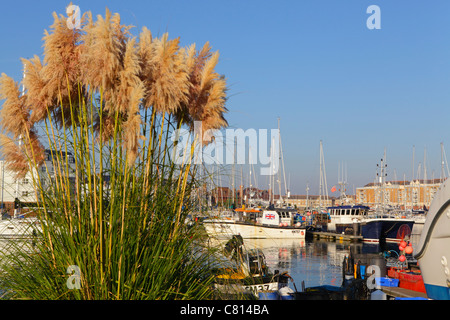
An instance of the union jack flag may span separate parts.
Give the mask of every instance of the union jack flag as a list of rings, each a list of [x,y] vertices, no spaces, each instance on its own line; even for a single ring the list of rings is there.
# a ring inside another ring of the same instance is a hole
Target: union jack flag
[[[271,219],[275,219],[275,215],[273,214],[267,214],[265,215],[266,219],[273,220]]]

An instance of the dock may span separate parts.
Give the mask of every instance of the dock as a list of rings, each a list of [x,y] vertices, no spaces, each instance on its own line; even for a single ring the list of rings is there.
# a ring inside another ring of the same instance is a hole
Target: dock
[[[381,291],[382,291],[387,295],[392,297],[409,298],[415,298],[419,297],[420,298],[424,298],[428,299],[428,297],[426,293],[411,290],[399,287],[393,287],[381,286]]]
[[[344,234],[340,234],[331,232],[315,231],[307,231],[307,236],[308,236],[314,239],[322,239],[336,241],[342,241],[359,242],[363,240],[363,237],[361,236]]]

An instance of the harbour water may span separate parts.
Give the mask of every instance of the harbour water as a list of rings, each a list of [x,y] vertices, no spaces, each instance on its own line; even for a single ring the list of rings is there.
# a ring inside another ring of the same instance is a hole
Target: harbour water
[[[249,248],[257,248],[261,249],[265,256],[269,268],[273,271],[278,270],[281,272],[287,271],[293,279],[296,286],[299,291],[301,290],[301,284],[303,280],[306,287],[312,287],[326,285],[340,286],[342,283],[342,265],[344,257],[349,255],[350,251],[358,254],[383,252],[389,250],[394,250],[398,252],[398,245],[394,244],[389,244],[383,248],[376,244],[342,242],[338,241],[310,240],[284,240],[278,239],[264,240],[249,240],[244,244]],[[420,239],[420,235],[412,235],[411,240],[413,248],[418,245]]]

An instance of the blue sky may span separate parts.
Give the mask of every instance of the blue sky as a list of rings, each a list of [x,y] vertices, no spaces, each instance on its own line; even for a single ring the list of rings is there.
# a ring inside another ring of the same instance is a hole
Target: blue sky
[[[280,116],[286,172],[290,177],[291,194],[304,194],[307,180],[310,185],[311,193],[318,193],[319,175],[319,142],[323,141],[327,177],[329,189],[337,183],[338,163],[346,163],[349,191],[373,181],[378,163],[386,147],[389,178],[411,178],[413,146],[415,144],[415,172],[427,149],[427,176],[440,178],[441,141],[450,150],[450,128],[447,124],[450,118],[450,2],[443,0],[429,2],[421,1],[310,0],[306,1],[236,1],[195,0],[175,1],[75,1],[81,10],[103,15],[106,7],[120,13],[124,23],[136,26],[133,33],[137,35],[142,27],[147,26],[155,36],[168,32],[170,38],[180,37],[183,46],[193,43],[201,46],[207,41],[221,54],[217,72],[226,75],[230,87],[227,118],[231,128],[276,128]],[[0,71],[20,80],[22,67],[19,58],[42,54],[42,32],[52,24],[52,11],[64,14],[69,1],[16,1],[2,3],[0,10],[0,37],[2,44],[0,55]],[[374,4],[381,8],[381,30],[370,30],[366,27],[367,7]],[[264,179],[259,179],[261,188],[266,188]]]

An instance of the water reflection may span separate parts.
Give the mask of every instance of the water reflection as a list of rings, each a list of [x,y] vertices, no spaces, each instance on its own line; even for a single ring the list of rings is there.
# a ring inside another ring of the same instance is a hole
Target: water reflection
[[[256,239],[254,240],[246,240],[245,244],[248,249],[257,248],[262,250],[265,255],[268,266],[272,271],[279,270],[280,272],[287,271],[295,281],[296,287],[300,290],[302,281],[304,281],[306,287],[311,287],[325,285],[341,286],[342,282],[342,264],[344,257],[351,253],[356,254],[377,253],[392,250],[398,251],[398,244],[374,244],[342,242],[336,241],[312,240]],[[420,235],[413,235],[411,241],[413,248],[418,245]]]

